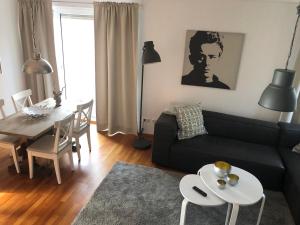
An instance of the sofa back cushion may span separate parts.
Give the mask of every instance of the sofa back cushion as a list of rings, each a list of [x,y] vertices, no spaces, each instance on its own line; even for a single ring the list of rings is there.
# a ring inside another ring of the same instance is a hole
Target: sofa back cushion
[[[254,143],[275,146],[278,144],[279,134],[279,126],[275,123],[236,116],[203,110],[204,124],[206,128],[209,135],[220,136],[239,140]]]
[[[279,145],[283,147],[293,148],[300,143],[300,125],[298,124],[291,123],[279,122],[278,124],[280,128],[280,141]]]

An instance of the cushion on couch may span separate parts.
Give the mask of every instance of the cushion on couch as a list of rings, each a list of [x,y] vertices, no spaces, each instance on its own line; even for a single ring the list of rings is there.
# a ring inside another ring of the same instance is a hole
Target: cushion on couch
[[[206,129],[205,129],[203,120],[201,104],[194,104],[196,105],[192,105],[176,107],[176,117],[179,129],[178,132],[178,139],[181,140],[194,137],[198,135],[202,135],[207,133]]]
[[[241,117],[214,112],[207,111],[203,110],[204,124],[206,128],[209,135],[231,138],[243,141],[274,146],[278,145],[279,133],[279,128],[277,124],[265,121],[258,120]]]
[[[292,152],[291,148],[284,147],[280,147],[279,149],[284,163],[286,167],[286,171],[284,181],[284,186],[283,191],[289,204],[291,211],[296,222],[296,224],[300,224],[300,213],[299,215],[300,209],[300,156],[298,153]]]
[[[295,183],[295,184],[299,190],[300,193],[300,156],[298,153],[292,152],[292,149],[280,147],[279,150],[286,168],[286,172],[290,174],[293,179]]]
[[[292,148],[298,144],[299,144],[300,136],[300,125],[298,124],[287,123],[283,122],[279,122],[278,124],[280,128],[280,141],[279,145],[283,147],[285,147]]]
[[[276,190],[281,190],[285,168],[279,155],[276,148],[270,146],[244,142],[237,140],[207,135],[199,136],[189,139],[175,142],[171,147],[170,154],[170,164],[175,167],[187,172],[191,172],[196,173],[198,169],[207,164],[212,163],[218,160],[222,160],[227,161],[233,165],[244,169],[255,175],[262,183],[265,188]]]

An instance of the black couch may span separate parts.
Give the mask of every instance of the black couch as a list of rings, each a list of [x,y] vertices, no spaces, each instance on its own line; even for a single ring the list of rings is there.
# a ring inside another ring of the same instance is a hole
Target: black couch
[[[290,150],[299,143],[300,137],[300,130],[299,125],[283,123],[278,123],[281,131],[279,147],[279,151],[284,163],[286,169],[284,179],[283,187],[283,191],[288,202],[290,206],[291,211],[293,215],[297,225],[300,225],[300,154],[295,153]]]
[[[290,206],[293,215],[297,224],[300,224],[300,154],[292,152],[292,148],[300,142],[300,126],[286,123],[274,123],[208,111],[203,111],[204,124],[209,134],[179,141],[177,137],[178,127],[175,115],[161,114],[155,125],[152,161],[158,164],[190,173],[195,173],[204,165],[220,160],[227,161],[233,165],[244,169],[255,175],[261,182],[265,189],[283,191]]]

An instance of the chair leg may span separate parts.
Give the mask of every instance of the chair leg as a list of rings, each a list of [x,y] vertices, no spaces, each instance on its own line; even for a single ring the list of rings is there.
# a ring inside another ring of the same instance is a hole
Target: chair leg
[[[87,137],[89,149],[90,153],[91,151],[91,142],[90,133],[90,129],[88,129],[87,132]]]
[[[71,166],[72,171],[74,171],[74,167],[73,156],[71,148],[68,152],[68,154]]]
[[[78,156],[78,161],[80,162],[81,161],[80,148],[79,137],[77,137],[75,138],[76,144],[76,149]]]
[[[20,173],[20,169],[18,159],[18,155],[16,151],[16,148],[13,146],[11,149],[11,153],[13,157],[14,162],[16,169],[17,173],[19,174]]]
[[[29,176],[31,180],[33,178],[34,166],[33,161],[33,157],[31,153],[29,151],[28,153],[28,157],[29,171]]]
[[[61,177],[60,173],[59,160],[60,159],[56,158],[52,160],[54,161],[54,163],[55,171],[57,179],[58,184],[61,184]]]

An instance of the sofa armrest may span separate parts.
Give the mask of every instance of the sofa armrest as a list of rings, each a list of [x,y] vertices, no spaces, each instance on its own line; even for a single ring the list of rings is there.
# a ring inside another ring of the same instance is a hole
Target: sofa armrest
[[[152,154],[152,161],[161,165],[168,166],[169,160],[169,155],[170,147],[177,139],[177,135],[178,127],[177,123],[176,118],[174,115],[170,115],[162,113],[155,124],[154,132],[154,136]]]
[[[285,147],[292,148],[296,145],[300,143],[300,125],[298,124],[287,123],[283,122],[279,122],[278,124],[280,128],[280,135],[279,146]]]

